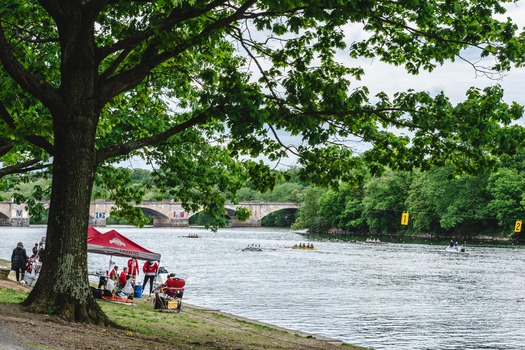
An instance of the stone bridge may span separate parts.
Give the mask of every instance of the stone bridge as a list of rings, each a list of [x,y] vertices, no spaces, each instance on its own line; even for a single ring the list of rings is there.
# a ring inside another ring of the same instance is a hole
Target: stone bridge
[[[297,203],[287,202],[272,202],[248,201],[237,204],[226,204],[225,208],[228,216],[229,216],[232,227],[257,227],[261,226],[261,219],[273,212],[281,210],[298,210]],[[167,201],[145,201],[139,205],[134,205],[153,218],[153,227],[185,227],[189,225],[189,218],[199,212],[187,212],[179,202]],[[102,200],[92,201],[90,208],[90,225],[97,226],[106,226],[106,219],[110,216],[111,210],[114,206],[114,202]],[[235,214],[238,207],[243,207],[247,209],[251,212],[250,218],[243,222],[236,219]]]
[[[230,220],[232,227],[257,227],[261,226],[261,219],[274,212],[281,210],[298,210],[298,203],[288,202],[274,202],[246,201],[236,205],[232,204],[226,204],[225,209]],[[157,202],[155,201],[144,201],[141,205],[135,205],[153,218],[153,226],[158,227],[185,227],[189,225],[189,218],[198,212],[186,212],[180,202],[166,201]],[[26,209],[24,204],[16,204],[12,201],[0,202],[0,226],[29,226],[30,215]],[[90,225],[97,226],[106,226],[106,218],[110,217],[111,210],[114,206],[114,202],[103,200],[92,201],[90,208]],[[251,215],[249,219],[243,222],[236,219],[235,214],[238,207],[244,207],[250,211]]]

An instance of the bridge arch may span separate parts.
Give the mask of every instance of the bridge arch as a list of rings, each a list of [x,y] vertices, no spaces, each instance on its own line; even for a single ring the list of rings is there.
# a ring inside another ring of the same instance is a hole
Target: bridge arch
[[[296,218],[296,214],[298,210],[297,208],[283,208],[285,209],[280,209],[272,212],[268,214],[261,218],[261,226],[289,227],[295,222]]]
[[[2,212],[0,212],[0,225],[3,226],[10,226],[10,224],[11,220],[9,216]]]
[[[228,213],[232,212],[231,219],[231,227],[260,227],[262,219],[272,213],[282,210],[297,210],[298,208],[297,203],[289,202],[273,202],[253,201],[248,202],[242,202],[236,205],[228,204],[224,207]],[[240,206],[250,210],[251,214],[250,218],[247,220],[242,222],[236,219],[235,212]]]
[[[146,214],[153,218],[153,226],[156,227],[171,227],[171,218],[167,215],[153,208],[145,206],[139,205],[135,207],[141,210]]]

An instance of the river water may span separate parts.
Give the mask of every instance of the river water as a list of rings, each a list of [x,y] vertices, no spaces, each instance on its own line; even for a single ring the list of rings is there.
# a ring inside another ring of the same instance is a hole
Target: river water
[[[117,227],[118,231],[146,248],[162,254],[161,264],[187,281],[185,297],[189,303],[223,311],[295,330],[317,334],[376,349],[506,349],[523,349],[525,342],[525,254],[522,246],[477,246],[471,248],[471,257],[445,255],[439,245],[385,243],[378,245],[338,241],[316,241],[317,251],[288,249],[284,246],[307,241],[304,237],[290,230],[233,228],[223,229],[216,233],[196,228],[147,228]],[[23,241],[28,251],[45,233],[45,227],[17,228],[1,227],[0,257],[8,259],[17,241]],[[89,254],[90,269],[107,269],[109,260],[106,255]],[[250,244],[258,244],[266,250],[260,252],[241,251]],[[116,264],[122,267],[128,259],[114,257]],[[186,238],[190,234],[198,234],[200,238]],[[110,228],[99,228],[103,233]]]

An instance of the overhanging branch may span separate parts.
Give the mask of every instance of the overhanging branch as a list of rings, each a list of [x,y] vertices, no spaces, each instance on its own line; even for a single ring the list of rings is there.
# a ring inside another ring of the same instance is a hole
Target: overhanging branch
[[[26,173],[37,170],[41,170],[49,167],[51,164],[42,164],[40,160],[36,159],[16,164],[17,165],[8,166],[0,169],[0,178],[9,175]]]
[[[106,58],[108,56],[112,54],[123,50],[128,51],[134,46],[147,40],[157,35],[159,31],[171,29],[182,22],[186,20],[200,16],[205,13],[210,11],[219,6],[223,5],[227,0],[216,0],[218,1],[213,1],[204,7],[198,9],[191,7],[184,11],[181,9],[177,9],[173,11],[162,21],[153,28],[149,28],[139,32],[123,40],[119,41],[112,45],[98,49],[97,54],[99,62]]]
[[[136,150],[162,142],[175,135],[196,125],[201,124],[207,121],[209,117],[206,113],[202,113],[185,122],[179,124],[161,133],[148,137],[137,140],[135,140],[122,144],[102,149],[97,152],[97,164],[99,164],[106,160],[114,157],[128,154],[135,150]]]
[[[28,135],[23,138],[32,144],[45,150],[49,155],[53,155],[54,151],[53,145],[42,136],[34,135]],[[12,116],[0,100],[0,120],[3,120],[13,131],[16,127],[16,122]],[[0,152],[0,155],[5,154],[5,153]]]
[[[122,72],[108,79],[102,86],[102,92],[100,95],[105,97],[108,100],[119,94],[132,88],[141,83],[147,75],[151,73],[152,69],[183,52],[207,40],[211,34],[228,26],[234,22],[239,20],[245,17],[245,13],[250,7],[256,3],[256,0],[248,0],[238,8],[231,15],[216,21],[209,25],[197,34],[183,41],[173,49],[169,51],[161,51],[160,54],[156,43],[151,43],[145,50],[142,56],[141,63],[133,68]],[[203,10],[196,11],[190,18],[203,14],[222,4],[223,0],[209,3]],[[177,21],[169,24],[165,30],[167,30],[186,18],[182,17],[177,19]],[[108,101],[100,101],[104,103]]]
[[[38,76],[31,73],[21,65],[17,58],[13,54],[14,51],[6,38],[4,29],[2,24],[0,22],[0,61],[7,72],[20,86],[29,92],[48,107],[59,102],[59,98],[55,89]]]

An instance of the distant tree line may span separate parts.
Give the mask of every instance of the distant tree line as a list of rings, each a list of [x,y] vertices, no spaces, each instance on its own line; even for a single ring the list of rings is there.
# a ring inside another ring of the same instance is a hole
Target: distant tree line
[[[488,172],[481,171],[474,175],[456,175],[452,167],[437,167],[425,172],[398,172],[388,171],[379,177],[368,177],[359,185],[342,184],[336,188],[327,190],[310,187],[305,194],[294,228],[306,228],[313,233],[334,232],[361,235],[426,235],[437,238],[450,237],[465,239],[482,236],[505,237],[519,239],[525,236],[522,232],[515,232],[516,222],[525,218],[525,199],[524,154],[513,157],[503,157],[498,171]],[[408,212],[408,225],[401,225],[401,215]]]
[[[282,176],[272,191],[261,193],[251,183],[246,183],[237,194],[238,201],[294,202],[301,205],[298,211],[283,210],[270,214],[262,220],[262,226],[279,227],[291,227],[295,229],[307,229],[312,233],[322,233],[333,232],[357,235],[426,235],[437,238],[450,237],[465,239],[481,235],[517,238],[525,237],[524,233],[514,231],[517,220],[525,219],[525,153],[500,159],[500,169],[492,172],[482,171],[475,175],[455,174],[453,167],[437,167],[425,172],[410,172],[388,171],[378,177],[362,174],[363,181],[356,183],[342,183],[329,189],[310,185],[299,178],[297,167],[282,172]],[[48,200],[48,184],[42,179],[9,187],[9,181],[5,182],[0,195],[0,199],[7,200],[16,192],[26,193],[16,195],[19,201],[36,199]],[[159,192],[150,187],[152,172],[144,169],[126,169],[132,186],[146,191],[145,199],[152,200],[174,199],[167,193]],[[214,219],[203,212],[191,217],[190,225],[207,225]],[[106,198],[102,187],[95,186],[93,198]],[[112,217],[108,219],[108,224],[125,224],[126,220],[116,217]],[[405,211],[409,216],[408,225],[401,225],[401,216]]]

